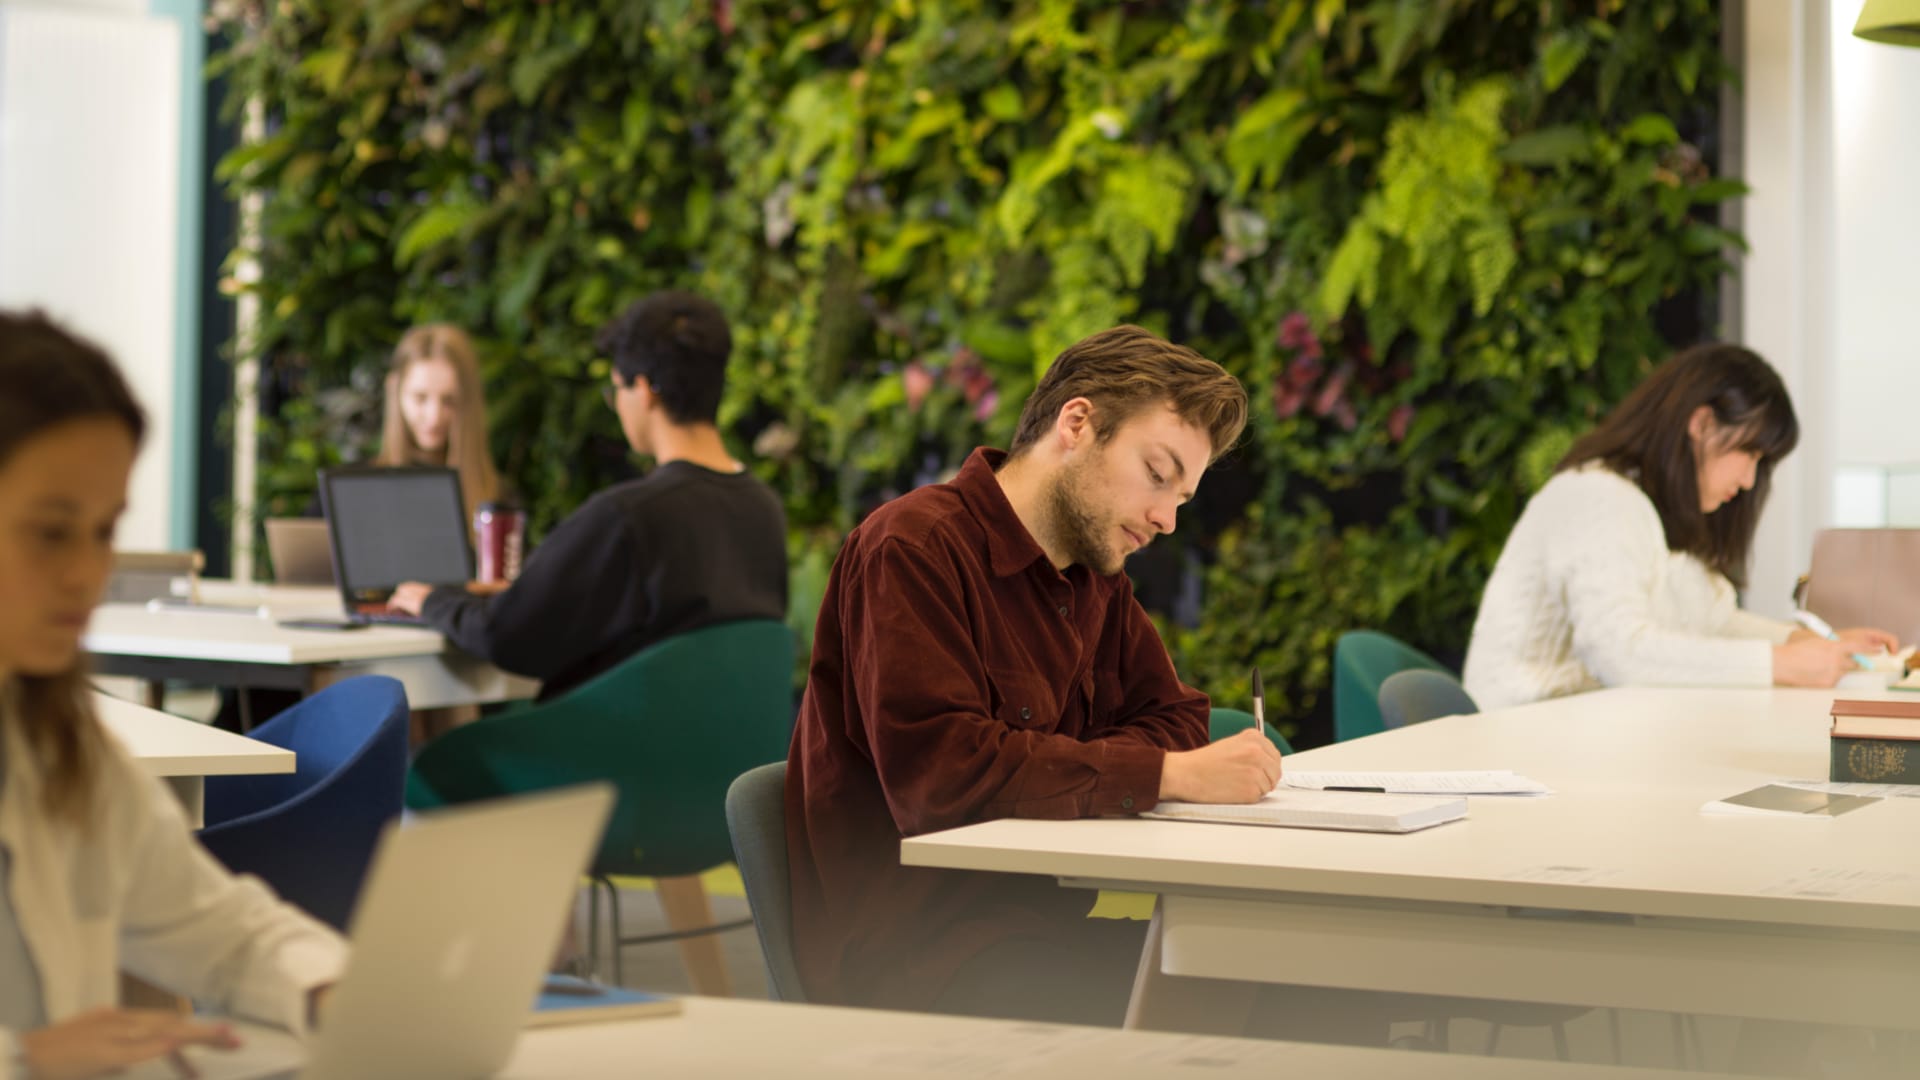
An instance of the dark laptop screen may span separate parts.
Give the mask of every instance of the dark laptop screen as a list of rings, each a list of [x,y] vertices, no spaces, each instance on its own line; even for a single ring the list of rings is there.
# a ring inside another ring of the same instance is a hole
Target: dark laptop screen
[[[340,585],[351,602],[384,597],[395,585],[411,580],[433,585],[465,583],[472,577],[471,551],[457,474],[453,469],[412,468],[327,470],[322,479],[323,502],[333,540]]]

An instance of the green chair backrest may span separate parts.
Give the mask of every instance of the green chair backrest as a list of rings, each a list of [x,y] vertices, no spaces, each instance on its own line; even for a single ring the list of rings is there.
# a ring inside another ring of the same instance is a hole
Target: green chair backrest
[[[1334,659],[1333,704],[1334,733],[1336,742],[1382,732],[1385,728],[1378,704],[1379,687],[1388,677],[1402,670],[1414,669],[1447,670],[1445,666],[1427,654],[1387,634],[1369,630],[1343,633],[1336,643]]]
[[[713,625],[659,642],[555,700],[458,727],[424,747],[414,762],[408,783],[408,806],[421,809],[602,779],[614,783],[620,795],[592,870],[597,873],[673,877],[703,871],[733,858],[723,809],[728,785],[749,768],[785,758],[794,714],[792,694],[793,636],[781,621],[751,620]]]
[[[1233,735],[1254,725],[1254,718],[1251,713],[1233,708],[1213,707],[1210,716],[1210,741],[1216,741]],[[1284,756],[1294,753],[1291,746],[1273,723],[1266,724],[1266,733],[1269,739]]]

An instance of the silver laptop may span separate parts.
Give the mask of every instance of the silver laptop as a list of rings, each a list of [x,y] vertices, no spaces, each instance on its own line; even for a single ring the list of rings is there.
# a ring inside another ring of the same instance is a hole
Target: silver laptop
[[[269,518],[264,523],[267,545],[276,583],[286,585],[334,585],[334,573],[329,527],[324,518]]]
[[[611,784],[589,785],[423,813],[384,833],[353,919],[349,966],[326,1000],[318,1030],[308,1042],[305,1065],[289,1068],[284,1048],[275,1062],[244,1063],[214,1051],[193,1056],[204,1077],[327,1080],[404,1077],[414,1080],[463,1080],[495,1074],[506,1064],[525,1025],[554,953],[566,915],[616,799]],[[233,1058],[251,1057],[244,1047]]]

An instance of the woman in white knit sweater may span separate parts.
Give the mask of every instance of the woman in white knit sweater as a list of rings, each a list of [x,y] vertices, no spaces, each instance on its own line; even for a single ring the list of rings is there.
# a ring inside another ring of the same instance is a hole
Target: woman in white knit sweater
[[[1738,608],[1737,597],[1774,465],[1797,444],[1798,426],[1785,386],[1760,356],[1738,346],[1715,344],[1688,349],[1663,364],[1571,449],[1550,481],[1530,500],[1508,540],[1484,593],[1465,662],[1464,685],[1482,709],[1508,706],[1609,686],[1831,686],[1854,665],[1850,653],[1898,647],[1893,636],[1871,628],[1848,629],[1835,642]]]
[[[331,930],[278,900],[256,880],[233,877],[195,842],[173,797],[117,747],[92,713],[79,644],[90,611],[100,598],[111,566],[113,536],[144,421],[124,383],[102,352],[70,337],[42,317],[0,314],[0,1077],[83,1078],[107,1075],[192,1045],[231,1046],[229,1031],[167,1011],[117,1008],[120,970],[226,1010],[300,1031],[321,988],[338,978],[346,946]]]

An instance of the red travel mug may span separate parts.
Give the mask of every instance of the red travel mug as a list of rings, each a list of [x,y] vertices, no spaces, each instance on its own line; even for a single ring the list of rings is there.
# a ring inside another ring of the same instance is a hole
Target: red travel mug
[[[525,516],[519,509],[509,504],[489,502],[481,505],[475,513],[474,528],[478,549],[477,580],[481,582],[512,582],[520,571],[525,528]]]

